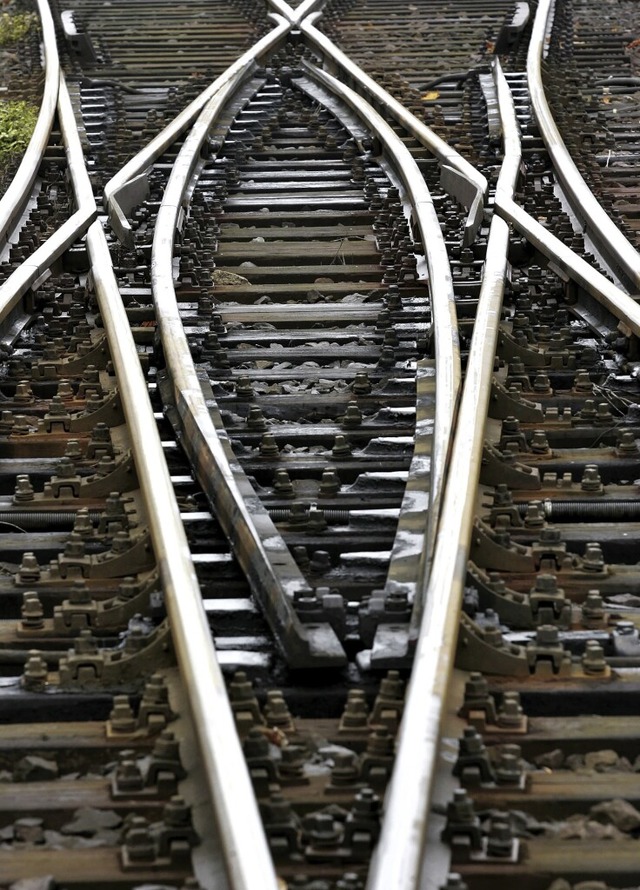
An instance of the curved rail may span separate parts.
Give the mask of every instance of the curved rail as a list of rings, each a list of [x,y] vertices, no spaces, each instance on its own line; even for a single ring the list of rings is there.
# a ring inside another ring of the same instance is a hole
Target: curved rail
[[[199,152],[208,132],[228,97],[251,72],[251,65],[247,64],[244,71],[239,69],[210,100],[184,143],[172,171],[157,217],[152,248],[151,276],[158,325],[174,401],[183,431],[183,445],[189,456],[199,481],[215,508],[216,514],[226,534],[289,664],[299,668],[340,666],[346,663],[346,654],[330,624],[302,625],[293,607],[294,592],[309,588],[305,578],[234,456],[213,397],[205,399],[180,316],[173,282],[172,263],[175,232],[188,188],[199,160]]]
[[[640,304],[614,284],[600,272],[573,251],[532,216],[514,200],[514,189],[498,181],[493,205],[497,212],[509,222],[539,250],[570,278],[576,282],[604,306],[633,333],[640,337]],[[516,114],[510,90],[501,68],[496,68],[495,76],[503,134],[517,134]]]
[[[221,670],[216,658],[212,639],[190,553],[136,347],[120,295],[109,252],[109,247],[100,222],[94,222],[86,235],[92,274],[102,320],[119,385],[119,392],[131,437],[136,470],[147,510],[151,538],[161,577],[175,650],[189,700],[207,782],[207,791],[215,812],[231,888],[235,890],[277,890],[277,883],[251,783],[241,749]],[[70,100],[63,78],[61,82],[60,120],[68,145],[72,182],[79,202],[86,201],[92,193]]]
[[[403,182],[424,247],[428,273],[432,320],[436,349],[436,370],[437,374],[435,424],[416,425],[415,462],[418,467],[424,464],[426,447],[422,441],[434,436],[431,449],[428,519],[421,543],[421,568],[414,584],[414,612],[421,613],[423,583],[433,552],[433,547],[445,481],[445,473],[461,382],[461,365],[457,319],[451,271],[445,242],[431,195],[418,165],[398,135],[364,98],[329,74],[311,65],[306,65],[316,79],[347,104],[379,139],[386,150],[387,156]],[[410,477],[417,472],[416,465],[409,469]]]
[[[133,236],[127,213],[144,199],[149,192],[145,172],[193,122],[204,107],[217,93],[235,79],[239,72],[245,72],[249,66],[255,66],[264,54],[277,48],[292,28],[292,23],[281,15],[271,14],[277,23],[276,27],[242,55],[185,108],[182,112],[114,175],[105,186],[104,195],[110,223],[119,240],[128,247],[133,247]]]
[[[503,219],[495,215],[491,222],[484,273],[461,399],[433,560],[426,593],[424,614],[397,744],[396,762],[385,802],[385,813],[381,835],[370,872],[367,890],[418,890],[433,781],[439,765],[440,729],[454,657],[475,507],[475,493],[480,473],[485,421],[490,397],[494,358],[498,335],[509,244],[509,227]],[[498,186],[513,193],[518,175],[520,152],[517,132],[505,132],[505,150]]]
[[[145,172],[149,167],[181,134],[192,123],[207,101],[239,70],[250,61],[256,61],[265,53],[277,47],[291,28],[291,23],[281,16],[274,15],[278,25],[244,54],[192,102],[152,140],[120,169],[105,186],[104,193],[111,226],[119,239],[127,246],[133,246],[133,236],[126,214],[146,197],[148,191]],[[26,292],[63,252],[87,230],[97,215],[95,200],[92,193],[72,216],[25,261],[18,267],[0,287],[0,316],[12,309]],[[306,0],[314,5],[317,0]]]
[[[527,58],[527,75],[529,92],[533,109],[539,129],[553,163],[555,172],[575,213],[584,225],[590,236],[613,266],[632,287],[634,291],[640,292],[640,255],[602,208],[579,172],[566,147],[554,120],[547,101],[542,80],[542,59],[548,25],[555,0],[539,0]]]
[[[454,195],[469,211],[465,227],[464,244],[472,243],[483,220],[484,212],[483,204],[488,185],[486,178],[449,145],[418,119],[351,60],[325,35],[315,27],[314,20],[322,14],[316,11],[300,21],[300,30],[316,48],[341,69],[344,76],[379,103],[412,135],[435,155],[442,165],[442,178],[444,187]]]
[[[0,250],[4,249],[12,230],[18,222],[28,201],[46,148],[53,123],[57,103],[60,71],[54,24],[47,0],[37,0],[41,23],[45,65],[45,81],[41,106],[33,133],[16,174],[0,201]]]

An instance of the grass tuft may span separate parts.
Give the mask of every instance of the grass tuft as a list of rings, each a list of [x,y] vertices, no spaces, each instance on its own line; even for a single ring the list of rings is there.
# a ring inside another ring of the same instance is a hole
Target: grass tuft
[[[5,13],[0,14],[0,46],[13,43],[24,37],[38,21],[37,15],[33,13]]]

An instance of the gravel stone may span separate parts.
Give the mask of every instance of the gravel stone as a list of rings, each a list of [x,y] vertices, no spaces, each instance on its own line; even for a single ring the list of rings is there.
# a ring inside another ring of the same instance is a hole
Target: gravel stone
[[[594,769],[599,772],[618,767],[619,758],[617,753],[609,748],[602,750],[589,752],[584,755],[585,768],[590,769]]]
[[[29,817],[24,817],[14,821],[13,828],[14,841],[32,844],[42,844],[44,840],[43,820],[39,818]]]
[[[614,800],[602,802],[591,807],[590,812],[590,816],[600,822],[612,824],[621,831],[627,833],[634,831],[640,828],[640,812],[630,803],[622,799],[614,799]]]
[[[23,758],[16,764],[13,774],[13,781],[18,782],[41,781],[46,781],[58,778],[59,772],[58,766],[55,761],[32,755],[28,755]]]
[[[544,753],[534,758],[535,765],[539,768],[548,768],[554,770],[559,769],[563,766],[564,760],[564,752],[560,749],[556,749]]]
[[[75,811],[73,821],[66,824],[60,829],[62,833],[68,835],[80,835],[91,836],[103,829],[112,829],[119,828],[122,823],[122,819],[115,811],[109,810],[101,810],[87,807],[79,809]]]

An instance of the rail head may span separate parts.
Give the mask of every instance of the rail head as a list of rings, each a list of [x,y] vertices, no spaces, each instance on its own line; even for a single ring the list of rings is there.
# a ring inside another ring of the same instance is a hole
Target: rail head
[[[428,565],[431,560],[437,522],[445,480],[447,456],[449,452],[461,381],[461,365],[457,319],[451,271],[444,238],[429,189],[413,156],[393,129],[365,98],[330,74],[309,63],[303,66],[315,79],[348,106],[376,137],[384,148],[387,159],[402,181],[425,252],[428,273],[432,321],[436,351],[436,363],[437,383],[435,397],[435,423],[424,424],[422,433],[432,439],[429,489],[429,520],[424,532],[421,565]],[[423,578],[417,579],[413,611],[420,611],[423,598]],[[416,452],[423,450],[423,443],[416,441]]]
[[[624,324],[635,336],[640,336],[640,305],[630,296],[618,287],[605,276],[573,251],[515,201],[517,177],[506,179],[501,176],[498,181],[494,202],[496,212],[511,224],[561,271],[578,284]],[[508,155],[512,160],[508,163],[515,169],[521,163],[520,137],[512,94],[499,62],[494,68],[494,74],[503,139],[510,148]]]
[[[418,890],[435,774],[440,767],[440,729],[445,711],[449,682],[452,671],[475,507],[474,493],[480,476],[485,420],[490,398],[495,352],[498,336],[509,246],[509,225],[495,214],[490,227],[483,278],[456,424],[434,553],[426,586],[425,603],[409,686],[406,694],[404,714],[398,736],[395,765],[385,802],[385,815],[380,839],[367,884],[367,890]],[[498,183],[507,193],[515,188],[520,160],[519,139],[505,138],[505,150]]]
[[[142,201],[148,192],[146,173],[150,167],[194,121],[208,102],[241,72],[246,72],[250,66],[256,66],[266,54],[277,49],[294,26],[286,17],[273,13],[269,16],[276,22],[275,27],[242,55],[217,78],[139,152],[124,165],[104,186],[104,197],[111,227],[120,241],[127,247],[133,247],[133,233],[127,216],[131,209]]]
[[[233,455],[212,393],[205,399],[179,313],[172,272],[173,247],[179,216],[200,157],[201,146],[227,99],[253,71],[249,59],[244,69],[238,69],[207,103],[183,145],[171,173],[157,216],[152,247],[151,276],[159,330],[171,389],[185,445],[201,485],[216,507],[216,513],[272,629],[290,666],[296,668],[341,667],[346,663],[346,654],[333,628],[326,622],[315,625],[301,623],[293,606],[295,591],[309,588],[305,578],[265,509],[253,491],[242,468]]]
[[[315,49],[320,51],[323,57],[339,68],[343,80],[349,80],[374,101],[378,103],[413,136],[436,156],[442,165],[442,177],[444,185],[468,211],[463,242],[466,245],[472,243],[484,219],[484,201],[488,187],[487,179],[452,147],[443,140],[430,128],[416,117],[357,65],[314,25],[322,12],[313,12],[300,21],[300,30]]]
[[[542,62],[548,31],[556,0],[539,0],[534,22],[527,58],[527,82],[532,106],[539,129],[553,163],[555,173],[576,215],[585,226],[590,236],[616,271],[635,293],[640,293],[640,255],[603,209],[580,173],[569,153],[554,119],[547,100],[542,75]]]
[[[45,151],[53,124],[58,96],[60,69],[54,24],[50,8],[47,0],[38,0],[38,10],[40,18],[44,51],[45,80],[41,105],[35,127],[28,145],[15,176],[0,201],[0,251],[4,248],[28,201]]]
[[[102,320],[118,381],[119,392],[131,436],[135,465],[149,520],[150,534],[160,573],[175,651],[186,688],[207,782],[207,792],[212,802],[232,890],[277,889],[277,883],[255,798],[215,650],[195,571],[138,354],[118,287],[106,238],[101,223],[96,220],[88,230],[87,241],[93,281]],[[74,191],[78,201],[86,203],[93,195],[64,79],[61,84],[60,112]],[[248,837],[252,849],[246,850]]]

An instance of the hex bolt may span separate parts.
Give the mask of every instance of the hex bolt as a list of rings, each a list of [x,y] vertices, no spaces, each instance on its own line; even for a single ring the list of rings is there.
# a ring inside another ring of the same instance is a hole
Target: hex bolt
[[[487,749],[480,734],[475,727],[469,726],[464,728],[463,735],[459,741],[459,750],[457,759],[452,771],[453,775],[459,777],[463,786],[476,785],[481,782],[488,783],[494,781],[494,774]]]
[[[72,461],[78,461],[82,459],[82,451],[78,440],[74,439],[69,439],[65,447],[64,457]]]
[[[69,401],[74,399],[74,392],[69,380],[65,379],[61,379],[58,385],[56,395],[64,401]]]
[[[617,452],[622,456],[633,456],[638,454],[639,450],[634,434],[631,430],[620,430],[620,438],[617,447]]]
[[[112,709],[109,715],[108,723],[111,733],[117,733],[128,734],[134,732],[136,727],[136,720],[129,699],[127,695],[122,694],[114,696]]]
[[[597,415],[597,413],[594,400],[590,399],[586,399],[582,408],[577,415],[581,420],[585,420],[591,422],[595,422]]]
[[[354,394],[361,395],[365,395],[371,393],[372,387],[367,371],[361,371],[356,373],[353,383],[351,387]]]
[[[326,468],[323,472],[318,493],[319,497],[331,497],[338,493],[341,487],[341,483],[338,474],[334,468]]]
[[[266,428],[266,421],[262,411],[258,406],[252,405],[250,407],[246,422],[247,427],[254,430],[262,430]]]
[[[269,690],[267,693],[267,700],[262,713],[267,724],[279,728],[292,730],[293,726],[292,716],[280,690]]]
[[[587,592],[586,597],[582,604],[581,609],[583,623],[588,627],[600,626],[604,620],[605,613],[603,597],[598,589],[592,589]]]
[[[335,458],[343,458],[349,456],[351,453],[351,446],[343,434],[336,434],[334,444],[332,448],[332,456]]]
[[[533,382],[533,388],[535,392],[542,393],[547,393],[552,392],[548,375],[542,371],[538,371]]]
[[[441,831],[441,839],[446,842],[451,841],[456,835],[463,835],[467,837],[473,850],[480,850],[482,846],[482,836],[479,817],[475,813],[473,802],[464,789],[455,789],[452,800],[447,804],[447,820],[445,828]]]
[[[6,434],[10,433],[13,427],[14,423],[14,419],[13,412],[8,410],[3,410],[0,414],[0,434]]]
[[[582,559],[582,568],[587,571],[603,572],[605,569],[605,563],[604,558],[600,544],[596,542],[586,543],[585,553]]]
[[[607,664],[602,646],[597,640],[589,640],[586,644],[584,652],[581,659],[584,672],[589,675],[606,673],[607,668]]]
[[[24,552],[18,574],[19,583],[25,583],[40,581],[41,571],[34,553],[32,552]]]
[[[23,404],[28,404],[35,401],[30,382],[25,380],[22,380],[17,383],[13,401]]]
[[[511,492],[505,483],[499,483],[495,488],[493,496],[493,506],[509,506],[513,504],[513,500]]]
[[[270,826],[277,825],[285,825],[296,819],[291,803],[280,793],[275,793],[270,796],[268,804],[266,808],[266,816],[265,823]]]
[[[21,624],[24,629],[34,630],[44,627],[44,613],[41,601],[37,593],[33,591],[28,591],[23,593],[23,602],[21,608]]]
[[[303,777],[305,760],[305,750],[302,746],[294,745],[287,745],[281,749],[281,759],[278,768],[278,773],[282,779],[289,779],[298,780]]]
[[[149,829],[147,821],[144,817],[132,816],[130,822],[130,826],[125,836],[124,845],[127,858],[132,862],[152,862],[156,857],[156,846],[154,838]]]
[[[579,370],[576,375],[573,386],[574,391],[584,393],[589,393],[593,392],[593,384],[590,378],[589,372],[586,370]]]
[[[537,454],[545,454],[549,453],[550,449],[549,443],[545,431],[540,429],[538,429],[533,431],[532,436],[529,443],[532,453]]]
[[[348,752],[334,755],[334,764],[331,771],[331,785],[334,787],[348,787],[357,783],[359,778],[359,767],[357,761],[357,755],[353,752]]]
[[[503,694],[502,702],[497,714],[496,721],[497,725],[501,727],[506,727],[521,726],[524,719],[524,712],[520,702],[520,693],[517,691],[508,691]]]
[[[510,826],[508,822],[492,818],[487,838],[487,854],[494,857],[505,858],[512,856],[513,846],[513,835]]]
[[[595,420],[595,423],[599,425],[611,425],[614,423],[613,416],[611,412],[609,404],[605,402],[600,402],[597,407],[597,412]]]
[[[362,413],[359,408],[357,402],[351,400],[348,404],[344,415],[342,419],[342,426],[353,427],[361,425],[363,417],[362,418]]]
[[[88,508],[80,508],[77,512],[75,517],[72,535],[81,538],[88,538],[93,536],[94,531],[94,527],[90,517]]]
[[[117,765],[114,777],[114,784],[119,793],[129,793],[142,791],[144,787],[144,778],[141,769],[135,761],[130,759],[124,759]]]
[[[295,496],[294,488],[288,473],[285,469],[278,469],[274,471],[273,478],[274,479],[273,486],[275,492],[281,497],[289,498]]]
[[[581,489],[584,491],[602,493],[604,492],[604,487],[599,472],[598,466],[595,464],[587,464],[584,469],[584,470],[581,482]]]
[[[496,783],[504,785],[516,785],[520,783],[523,773],[523,769],[522,754],[520,746],[513,744],[507,744],[499,747],[497,760],[494,766],[495,771]]]
[[[28,435],[31,431],[30,423],[25,415],[17,414],[14,416],[14,420],[11,431],[13,434],[20,435]]]
[[[33,692],[40,692],[44,690],[48,674],[48,669],[45,661],[38,650],[30,650],[20,682],[21,685],[25,690]]]
[[[471,672],[468,679],[465,684],[463,705],[460,712],[462,716],[467,716],[474,711],[483,712],[486,723],[495,724],[496,720],[496,711],[495,700],[493,696],[489,694],[489,684],[485,677],[479,672]]]
[[[260,454],[265,457],[272,459],[278,457],[280,453],[275,437],[270,433],[265,433],[262,438],[259,448]]]
[[[524,524],[526,528],[542,528],[545,524],[545,517],[544,506],[542,502],[537,500],[528,502],[524,519]]]
[[[367,729],[368,724],[369,712],[363,690],[358,689],[350,689],[348,692],[345,707],[340,720],[340,730],[342,731]]]
[[[16,475],[16,483],[13,498],[13,502],[17,504],[34,500],[34,491],[29,475],[24,474]]]
[[[270,757],[269,741],[259,727],[252,727],[250,730],[243,743],[243,753],[247,761],[256,760]]]
[[[335,846],[339,843],[342,833],[338,823],[334,822],[334,818],[330,813],[318,812],[308,817],[307,828],[307,832],[312,846],[317,847],[331,847]]]
[[[307,526],[306,530],[307,534],[315,534],[326,530],[327,524],[324,511],[315,504],[311,504],[307,514]]]
[[[321,550],[315,550],[311,557],[309,568],[312,575],[323,575],[331,571],[332,567],[331,558],[329,552]]]

